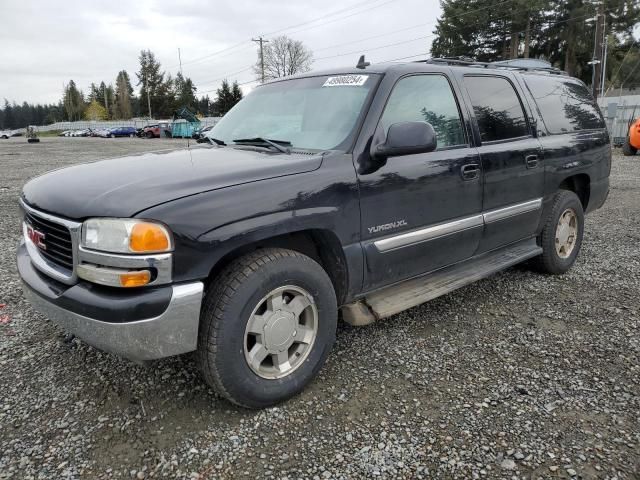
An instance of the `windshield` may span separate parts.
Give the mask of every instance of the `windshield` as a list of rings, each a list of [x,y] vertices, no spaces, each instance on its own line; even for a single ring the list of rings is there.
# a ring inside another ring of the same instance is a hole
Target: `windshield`
[[[257,138],[289,142],[293,148],[325,150],[347,148],[345,146],[351,139],[368,95],[377,81],[377,75],[357,75],[323,76],[288,80],[258,87],[235,106],[208,132],[207,136],[223,142],[229,145],[235,140]]]

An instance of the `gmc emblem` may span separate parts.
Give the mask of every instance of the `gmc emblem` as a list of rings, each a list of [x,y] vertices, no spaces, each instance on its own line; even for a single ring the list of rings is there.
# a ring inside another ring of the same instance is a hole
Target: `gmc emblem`
[[[46,246],[44,242],[45,238],[45,234],[33,228],[31,225],[27,225],[27,235],[34,245],[43,250],[46,250]]]

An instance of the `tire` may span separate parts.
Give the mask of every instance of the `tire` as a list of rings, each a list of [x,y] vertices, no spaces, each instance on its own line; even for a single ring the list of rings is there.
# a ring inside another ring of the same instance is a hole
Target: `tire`
[[[154,138],[154,136],[153,132],[149,131],[145,133],[146,137],[146,138],[150,139]]]
[[[637,153],[637,149],[631,145],[629,136],[627,137],[624,142],[622,148],[622,152],[624,156],[633,156]]]
[[[240,406],[248,408],[263,408],[277,404],[299,393],[316,375],[324,363],[335,341],[337,318],[336,298],[332,283],[324,269],[312,259],[295,251],[277,248],[256,250],[232,262],[214,279],[205,296],[201,313],[197,355],[197,363],[206,382],[223,397]],[[276,364],[279,354],[266,353],[262,364],[250,364],[249,353],[259,350],[266,352],[274,349],[283,349],[281,355],[289,355],[290,363],[282,362],[280,369]],[[310,299],[314,300],[306,306],[298,318],[294,313],[286,313],[285,309],[297,309],[293,304],[305,305]],[[249,325],[250,317],[263,319],[260,336],[251,334],[250,330],[261,323],[257,320]],[[275,299],[269,306],[265,299],[270,296],[284,298],[279,310],[275,310]],[[307,335],[316,328],[314,340]],[[264,308],[258,318],[252,315]],[[295,335],[304,337],[299,344]],[[290,327],[288,331],[283,331],[283,325]],[[295,342],[287,347],[287,341]]]
[[[108,137],[109,138],[114,138],[114,135],[113,134],[109,134]]]
[[[543,252],[540,256],[532,260],[537,270],[545,273],[557,275],[567,272],[574,264],[582,244],[584,227],[584,214],[581,201],[573,191],[561,190],[554,197],[551,211],[546,221],[539,239]],[[561,216],[564,224],[570,224],[575,220],[575,227],[559,231]],[[574,238],[572,246],[567,247],[570,241],[572,229]]]

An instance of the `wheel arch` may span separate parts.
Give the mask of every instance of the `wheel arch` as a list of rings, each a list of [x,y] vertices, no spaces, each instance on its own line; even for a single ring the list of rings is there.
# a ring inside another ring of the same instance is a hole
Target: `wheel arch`
[[[574,192],[580,200],[584,211],[586,212],[588,208],[590,197],[590,190],[591,180],[589,175],[585,173],[581,173],[567,177],[558,185],[558,190],[568,190]]]
[[[307,229],[271,236],[267,236],[258,240],[254,240],[235,247],[220,258],[212,267],[206,280],[207,286],[217,277],[222,270],[234,260],[253,251],[264,248],[284,248],[296,251],[309,257],[319,263],[329,276],[334,287],[338,304],[343,304],[348,294],[348,288],[349,282],[347,261],[340,241],[334,232],[324,229]]]

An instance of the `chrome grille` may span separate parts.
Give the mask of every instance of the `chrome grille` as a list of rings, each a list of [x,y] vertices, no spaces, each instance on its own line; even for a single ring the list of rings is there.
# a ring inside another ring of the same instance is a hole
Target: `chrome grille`
[[[45,248],[38,251],[47,260],[69,270],[69,274],[73,269],[73,247],[71,234],[68,228],[63,225],[58,224],[27,212],[25,216],[25,221],[34,229],[44,234],[44,238],[43,243]]]
[[[24,213],[23,231],[25,245],[33,265],[43,273],[65,284],[72,285],[77,282],[76,266],[77,262],[79,239],[82,223],[55,216],[32,208],[20,198],[20,205]],[[29,237],[29,226],[45,236],[38,241],[42,246],[36,245]]]

